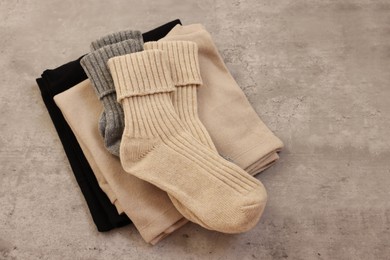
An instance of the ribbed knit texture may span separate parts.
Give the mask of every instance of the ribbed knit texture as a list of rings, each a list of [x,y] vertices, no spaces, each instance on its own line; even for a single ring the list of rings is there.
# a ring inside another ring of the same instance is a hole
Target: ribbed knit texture
[[[217,152],[211,138],[203,124],[201,122],[198,115],[197,98],[197,87],[201,86],[202,82],[200,74],[198,58],[198,48],[196,43],[188,41],[175,41],[157,42],[151,42],[145,43],[144,48],[145,50],[154,49],[159,49],[165,51],[167,55],[169,68],[170,69],[173,82],[176,88],[172,96],[173,105],[179,117],[184,123],[191,134],[201,142],[216,152]]]
[[[257,223],[265,207],[267,196],[263,185],[236,165],[225,160],[193,137],[185,128],[184,124],[178,117],[172,104],[170,94],[174,89],[164,52],[156,49],[113,58],[108,61],[108,65],[112,74],[118,96],[118,100],[122,103],[125,115],[125,128],[120,149],[121,163],[125,171],[156,186],[165,191],[187,209],[184,213],[178,209],[185,217],[190,211],[192,220],[206,228],[227,233],[235,233],[247,231]]]
[[[127,40],[132,39],[142,42],[143,41],[142,34],[140,31],[132,30],[125,30],[106,35],[92,42],[90,47],[91,51],[94,51],[105,46],[117,43],[123,41]]]
[[[90,46],[91,51],[94,51],[105,46],[117,43],[123,41],[131,39],[133,39],[142,43],[143,41],[142,33],[140,31],[130,30],[125,30],[123,31],[115,32],[104,36],[92,42]],[[101,133],[102,137],[105,138],[105,132],[107,120],[106,119],[106,115],[105,111],[103,111],[100,117],[99,122],[99,129],[101,129],[100,133]],[[123,119],[124,115],[123,116],[123,111],[120,111],[121,115],[121,119]],[[117,147],[115,146],[114,150],[117,151],[115,154],[118,153]],[[112,99],[116,99],[115,95],[113,95]]]
[[[99,99],[102,101],[104,109],[99,121],[99,131],[104,140],[105,146],[112,155],[119,156],[119,151],[120,143],[124,127],[124,116],[122,107],[116,100],[116,93],[112,78],[107,65],[108,59],[117,56],[139,51],[143,50],[142,40],[137,40],[131,39],[128,40],[105,46],[83,57],[80,62],[92,84]]]
[[[204,86],[198,88],[197,96],[199,117],[206,128],[219,152],[223,157],[231,160],[249,173],[255,175],[271,165],[274,161],[278,159],[277,153],[283,146],[281,140],[275,136],[259,117],[255,110],[251,106],[242,90],[230,73],[216,47],[211,36],[202,25],[198,24],[183,26],[177,26],[170,31],[167,36],[158,41],[192,41],[197,43],[199,51],[199,62],[201,75]]]

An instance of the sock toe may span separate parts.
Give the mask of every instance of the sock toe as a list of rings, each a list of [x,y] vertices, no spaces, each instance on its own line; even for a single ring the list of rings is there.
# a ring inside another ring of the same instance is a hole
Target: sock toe
[[[248,199],[248,204],[241,206],[240,211],[241,209],[241,217],[237,218],[237,226],[233,228],[234,233],[239,233],[248,231],[254,227],[259,221],[264,211],[267,201],[267,194],[265,189],[262,185],[257,189],[250,193],[250,199]]]

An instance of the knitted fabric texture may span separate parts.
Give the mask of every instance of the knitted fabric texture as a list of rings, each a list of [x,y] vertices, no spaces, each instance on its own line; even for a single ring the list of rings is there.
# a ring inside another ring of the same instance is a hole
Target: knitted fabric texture
[[[194,137],[214,151],[217,151],[206,129],[199,119],[197,101],[197,87],[202,86],[198,58],[198,48],[196,43],[188,41],[175,41],[157,42],[151,42],[145,43],[144,48],[145,50],[154,49],[160,49],[167,53],[169,67],[173,82],[176,88],[172,95],[172,101],[176,112],[187,128]]]
[[[120,149],[121,164],[125,171],[158,187],[166,192],[186,207],[186,211],[179,210],[186,218],[189,212],[191,220],[206,228],[227,233],[237,233],[246,231],[255,226],[263,212],[267,198],[265,189],[261,182],[249,175],[236,165],[225,160],[207,147],[202,144],[187,131],[184,124],[177,115],[171,101],[170,93],[175,90],[168,67],[167,59],[161,50],[150,50],[112,58],[108,62],[117,92],[117,98],[123,105],[125,116],[125,128]]]
[[[176,25],[164,38],[158,41],[192,41],[197,43],[199,51],[199,61],[201,77],[204,85],[198,89],[197,96],[199,118],[206,128],[212,139],[219,153],[224,157],[232,161],[243,169],[253,175],[257,174],[271,165],[279,158],[277,152],[282,149],[283,144],[279,138],[275,136],[259,117],[248,101],[245,95],[228,70],[213,41],[211,36],[201,24],[193,24],[185,26]]]
[[[117,43],[123,41],[131,39],[138,40],[136,41],[142,42],[143,40],[142,34],[140,31],[132,30],[125,30],[123,31],[115,32],[104,36],[92,42],[90,46],[91,51],[94,51],[99,49],[105,46]]]
[[[142,41],[138,39],[138,40],[132,39],[105,46],[87,55],[81,59],[81,64],[92,84],[98,97],[103,102],[104,112],[101,116],[99,122],[99,131],[104,140],[105,146],[112,155],[119,156],[119,151],[120,143],[124,127],[124,116],[122,107],[116,100],[116,94],[115,89],[111,75],[107,66],[107,62],[109,58],[143,50]]]

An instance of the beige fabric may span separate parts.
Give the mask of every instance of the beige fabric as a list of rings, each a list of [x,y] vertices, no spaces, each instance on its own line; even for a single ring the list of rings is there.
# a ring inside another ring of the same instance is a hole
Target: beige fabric
[[[117,94],[118,101],[122,104],[125,116],[125,127],[120,148],[120,158],[122,166],[127,172],[155,185],[168,193],[176,207],[185,217],[206,228],[227,233],[237,233],[247,231],[256,225],[262,215],[267,199],[267,195],[264,187],[260,181],[253,177],[236,165],[222,158],[207,146],[201,143],[188,131],[174,109],[170,95],[175,89],[168,67],[168,59],[165,52],[158,50],[145,51],[112,58],[107,62],[112,74]],[[176,200],[181,204],[175,204]]]
[[[97,99],[89,80],[86,80],[62,93],[55,96],[54,99],[74,133],[95,173],[100,172],[115,195],[118,202],[123,210],[130,218],[146,242],[155,243],[168,234],[185,224],[186,221],[182,216],[175,208],[169,199],[166,193],[154,186],[131,175],[126,173],[122,168],[119,159],[111,154],[105,149],[102,138],[100,137],[96,123],[102,110],[102,105]]]
[[[177,25],[161,41],[173,41],[177,40],[186,41],[192,41],[197,43],[199,51],[199,62],[201,75],[203,82],[203,86],[198,89],[198,107],[199,117],[210,135],[218,151],[224,158],[228,158],[253,175],[257,174],[273,163],[263,158],[277,160],[278,157],[276,153],[283,147],[282,143],[269,129],[261,120],[251,106],[243,92],[238,85],[227,69],[215,46],[209,33],[199,24],[185,26]]]
[[[118,214],[123,214],[124,212],[122,207],[117,199],[116,195],[107,182],[103,174],[97,164],[94,160],[90,160],[88,163],[90,164],[91,169],[92,169],[95,176],[99,185],[99,186],[107,196],[112,204],[116,207]],[[79,144],[86,158],[93,158],[93,157],[89,150],[81,140]]]
[[[104,175],[101,171],[100,167],[98,165],[95,161],[96,160],[88,160],[88,158],[93,158],[93,156],[91,152],[83,141],[84,140],[80,140],[79,144],[92,170],[98,182],[99,186],[108,197],[113,205],[116,207],[118,214],[123,214],[124,212],[122,207],[119,202],[115,193],[111,188],[104,176]],[[99,138],[101,138],[100,135]]]
[[[215,145],[213,143],[209,134],[204,126],[201,122],[198,115],[197,94],[197,88],[202,85],[202,80],[200,74],[198,58],[198,49],[196,43],[188,41],[170,41],[158,42],[152,41],[144,44],[144,50],[157,49],[163,50],[167,54],[169,68],[173,83],[176,87],[174,92],[172,94],[172,102],[178,116],[182,121],[193,136],[207,146],[216,151]]]
[[[144,50],[158,49],[164,51],[168,59],[169,68],[173,83],[176,87],[171,96],[172,98],[172,103],[178,116],[192,136],[215,152],[218,153],[216,148],[212,141],[210,136],[204,126],[201,122],[198,115],[197,100],[197,89],[202,83],[199,66],[197,44],[189,41],[159,41],[161,42],[152,41],[144,44]],[[176,207],[191,221],[196,222],[197,220],[187,208],[174,198],[168,194]]]

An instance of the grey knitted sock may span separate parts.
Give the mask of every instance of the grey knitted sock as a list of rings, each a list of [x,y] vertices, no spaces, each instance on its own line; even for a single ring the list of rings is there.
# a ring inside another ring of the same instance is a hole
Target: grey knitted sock
[[[91,51],[94,51],[99,49],[105,46],[117,43],[123,41],[131,39],[137,40],[143,42],[143,39],[142,34],[140,31],[132,30],[125,30],[106,35],[92,42],[90,46]],[[99,132],[102,137],[105,138],[106,120],[106,114],[104,109],[99,120]]]
[[[140,31],[130,30],[123,30],[125,31],[121,31],[106,35],[92,42],[90,46],[91,51],[94,51],[105,46],[117,43],[123,41],[131,39],[142,41],[143,41],[142,33]]]
[[[121,105],[117,102],[115,89],[112,77],[107,64],[108,59],[117,56],[119,56],[143,50],[143,41],[141,40],[130,39],[102,47],[83,57],[80,62],[83,68],[91,82],[99,99],[102,101],[104,110],[103,119],[101,116],[99,123],[99,130],[104,140],[105,146],[109,152],[119,157],[119,148],[124,126],[124,114]]]

